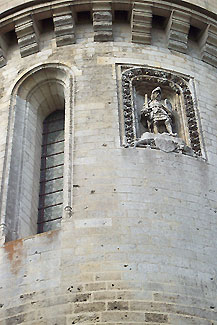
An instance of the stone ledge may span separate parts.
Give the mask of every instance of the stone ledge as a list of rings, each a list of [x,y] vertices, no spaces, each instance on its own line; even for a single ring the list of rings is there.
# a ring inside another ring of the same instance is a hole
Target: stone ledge
[[[147,132],[142,134],[141,138],[136,141],[135,143],[135,147],[149,148],[154,149],[158,149],[165,152],[169,153],[170,152],[182,153],[187,155],[194,156],[194,152],[191,148],[187,146],[183,140],[175,136],[172,136],[166,133],[160,134],[155,134]]]

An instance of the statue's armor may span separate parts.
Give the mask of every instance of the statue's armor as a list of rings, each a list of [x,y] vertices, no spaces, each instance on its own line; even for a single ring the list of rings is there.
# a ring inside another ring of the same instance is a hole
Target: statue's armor
[[[163,104],[160,102],[156,100],[155,100],[150,103],[150,107],[151,111],[150,116],[151,120],[153,120],[153,122],[160,121],[164,121],[169,119],[170,121],[170,117],[169,114],[166,110]]]

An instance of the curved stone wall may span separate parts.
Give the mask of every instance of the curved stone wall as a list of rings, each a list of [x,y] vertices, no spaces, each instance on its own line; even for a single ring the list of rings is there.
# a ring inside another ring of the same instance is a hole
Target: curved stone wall
[[[187,324],[217,325],[216,266],[217,246],[216,235],[217,198],[216,193],[217,137],[216,130],[217,118],[215,21],[212,15],[208,16],[179,5],[165,3],[166,7],[144,6],[140,3],[120,6],[106,3],[98,7],[88,4],[76,11],[85,13],[77,14],[70,8],[53,8],[48,15],[47,3],[31,6],[31,15],[18,16],[19,12],[3,18],[9,22],[4,32],[5,55],[1,69],[0,107],[1,145],[0,167],[2,178],[1,191],[0,310],[0,324],[10,324],[117,324],[121,325],[144,324]],[[32,229],[26,230],[26,218],[34,218],[26,200],[30,179],[37,188],[39,179],[34,178],[30,168],[25,168],[26,161],[31,162],[30,151],[34,129],[27,135],[23,122],[19,124],[19,116],[24,115],[28,124],[35,125],[28,114],[36,109],[52,111],[52,101],[59,98],[61,105],[64,95],[67,121],[65,135],[66,142],[64,178],[64,212],[60,229],[36,235]],[[164,98],[168,96],[180,119],[179,135],[188,148],[174,146],[174,142],[165,138],[156,145],[151,142],[136,147],[135,140],[139,137],[135,110],[145,102],[145,91],[150,98],[150,91],[156,86],[161,86]],[[12,221],[19,217],[22,231],[14,230],[12,237],[18,240],[5,242]],[[19,175],[9,200],[8,183],[12,172]],[[14,143],[26,153],[17,164],[13,156]],[[13,200],[19,203],[10,215],[5,212]],[[56,80],[64,86],[49,89],[50,82]],[[132,141],[127,143],[129,126],[134,130]],[[47,78],[46,87],[35,87]],[[16,130],[21,130],[21,137],[15,139]],[[131,116],[125,116],[128,112],[123,105],[128,105]],[[133,75],[131,70],[139,72]]]

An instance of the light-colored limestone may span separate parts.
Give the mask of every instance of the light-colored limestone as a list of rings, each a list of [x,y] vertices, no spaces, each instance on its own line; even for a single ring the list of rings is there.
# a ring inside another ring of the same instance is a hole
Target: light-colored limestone
[[[121,25],[120,29],[127,36],[120,41],[114,38],[114,42],[94,42],[94,31],[91,24],[76,25],[75,43],[65,46],[57,46],[54,33],[48,32],[41,35],[40,52],[20,58],[18,46],[10,47],[7,53],[7,65],[0,69],[1,80],[0,95],[0,163],[2,196],[1,201],[1,211],[10,202],[10,221],[6,213],[1,214],[2,245],[0,251],[0,324],[8,324],[52,324],[109,324],[129,325],[136,324],[190,324],[217,325],[216,267],[217,243],[216,219],[217,213],[217,180],[216,173],[217,159],[216,68],[201,59],[193,49],[190,56],[188,43],[186,54],[171,50],[155,41],[150,45],[129,42],[131,35],[130,26]],[[120,65],[156,68],[184,76],[188,75],[192,81],[189,86],[197,106],[197,117],[203,153],[201,158],[147,148],[125,148],[121,146],[122,107]],[[37,207],[35,200],[29,201],[38,191],[38,176],[34,169],[38,162],[37,157],[40,152],[40,123],[37,124],[36,111],[41,104],[41,116],[45,116],[63,104],[63,95],[65,95],[66,127],[64,186],[64,202],[68,207],[64,210],[61,229],[36,235],[34,214]],[[23,238],[3,244],[5,232],[12,223],[17,221],[23,210],[20,228],[14,235]],[[217,10],[215,1],[190,1],[211,10]],[[7,184],[17,177],[18,169],[20,182],[14,181],[11,190],[11,201],[8,197]],[[2,8],[9,8],[12,2],[2,2]],[[14,206],[14,192],[21,197]],[[17,137],[13,137],[14,128],[17,132]],[[83,10],[91,10],[87,5]],[[35,157],[31,156],[35,149]]]

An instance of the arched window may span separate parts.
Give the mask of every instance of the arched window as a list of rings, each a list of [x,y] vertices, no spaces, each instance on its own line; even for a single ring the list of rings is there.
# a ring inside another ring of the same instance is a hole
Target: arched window
[[[63,205],[63,179],[64,157],[64,124],[65,118],[63,110],[57,110],[49,115],[43,122],[42,149],[40,177],[40,192],[39,197],[38,220],[38,231],[39,233],[58,228],[62,217]]]
[[[59,64],[46,64],[35,68],[21,78],[13,89],[10,111],[7,150],[5,161],[4,180],[0,201],[2,203],[0,213],[1,223],[4,227],[4,239],[8,241],[59,228],[65,206],[71,206],[72,162],[72,126],[73,78],[71,72],[66,66]],[[64,140],[64,125],[67,135]]]

